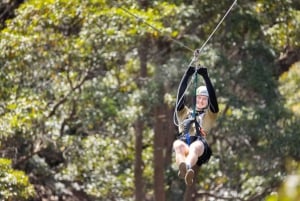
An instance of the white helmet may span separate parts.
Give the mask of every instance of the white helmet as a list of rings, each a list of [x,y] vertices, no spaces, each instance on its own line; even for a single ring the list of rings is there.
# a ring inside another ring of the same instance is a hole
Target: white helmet
[[[201,86],[197,88],[196,93],[197,97],[199,95],[201,95],[209,97],[208,91],[206,87],[207,86]]]

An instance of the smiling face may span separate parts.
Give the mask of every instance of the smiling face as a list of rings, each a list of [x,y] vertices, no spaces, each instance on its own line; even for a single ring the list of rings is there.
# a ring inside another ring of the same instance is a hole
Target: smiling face
[[[196,104],[197,110],[201,110],[206,108],[208,105],[208,96],[201,95],[197,95],[196,98]]]

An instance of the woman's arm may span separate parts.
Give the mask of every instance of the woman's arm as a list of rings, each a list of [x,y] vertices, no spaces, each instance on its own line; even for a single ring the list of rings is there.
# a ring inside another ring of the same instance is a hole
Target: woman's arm
[[[184,105],[185,99],[184,94],[186,90],[188,83],[189,78],[193,75],[195,71],[195,67],[190,66],[187,70],[183,76],[181,83],[179,87],[179,93],[178,91],[177,102],[176,100],[177,104],[177,111],[179,111],[183,109],[185,104]]]
[[[219,111],[218,103],[217,100],[214,88],[208,75],[207,68],[202,67],[198,69],[197,72],[199,74],[202,76],[205,82],[207,90],[208,90],[210,105],[209,103],[210,110],[214,113],[218,113]]]

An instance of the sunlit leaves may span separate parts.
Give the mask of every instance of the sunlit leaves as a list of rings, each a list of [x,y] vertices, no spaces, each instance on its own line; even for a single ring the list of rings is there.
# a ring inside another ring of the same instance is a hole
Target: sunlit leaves
[[[274,192],[269,196],[266,199],[266,201],[276,201],[280,200],[287,201],[292,201],[299,200],[300,198],[300,188],[299,190],[300,182],[300,176],[296,174],[292,174],[287,177],[281,185],[278,192]]]
[[[5,113],[0,120],[1,125],[0,127],[2,132],[0,136],[1,138],[12,137],[16,130],[24,135],[34,135],[38,134],[36,126],[43,117],[44,116],[43,112],[45,109],[45,102],[38,100],[37,97],[24,97],[15,101],[7,102],[5,109]]]
[[[132,197],[132,190],[131,190],[133,182],[132,160],[133,155],[131,154],[132,148],[129,142],[124,142],[111,137],[104,137],[100,135],[92,136],[83,140],[81,149],[77,149],[67,154],[76,159],[63,170],[63,174],[59,174],[58,177],[66,179],[71,181],[76,180],[85,182],[82,187],[87,192],[92,195],[99,197],[109,197],[113,196],[116,198],[120,198],[124,196]],[[117,188],[112,192],[111,190],[112,188]],[[124,189],[121,192],[120,189]]]
[[[259,17],[263,22],[272,21],[264,26],[264,31],[265,35],[269,38],[271,44],[279,50],[284,48],[288,46],[295,47],[299,47],[299,30],[300,14],[299,10],[295,9],[293,6],[293,1],[273,1],[269,2],[265,1],[261,1],[256,7],[260,14]]]
[[[21,171],[12,169],[11,166],[11,160],[4,158],[0,158],[0,194],[2,199],[7,200],[26,200],[33,196],[35,193],[33,186],[29,183],[29,180],[25,173]]]
[[[300,115],[300,86],[300,63],[298,62],[299,63],[295,63],[289,71],[284,73],[280,78],[280,83],[281,83],[280,87],[280,91],[286,98],[287,103],[286,103],[288,108],[292,110],[295,114]]]

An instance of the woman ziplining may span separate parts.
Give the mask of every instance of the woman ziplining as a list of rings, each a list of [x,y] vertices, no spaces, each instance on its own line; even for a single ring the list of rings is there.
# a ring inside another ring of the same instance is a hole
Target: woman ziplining
[[[192,168],[196,165],[200,166],[203,164],[208,162],[212,154],[212,151],[205,138],[208,133],[213,126],[216,120],[219,108],[215,91],[208,74],[206,67],[194,67],[192,66],[202,51],[207,42],[208,42],[229,13],[238,0],[235,0],[225,14],[208,38],[199,50],[195,50],[193,58],[181,80],[177,95],[174,116],[174,124],[178,126],[179,136],[173,143],[173,148],[175,152],[175,160],[179,170],[177,175],[181,178],[184,179],[187,186],[191,186],[194,181],[194,171]],[[195,83],[194,92],[195,90],[194,99],[194,104],[193,108],[190,108],[185,105],[185,99],[184,95],[189,85],[188,81],[193,74]],[[201,75],[205,83],[205,86],[197,86],[197,74]]]
[[[180,85],[176,103],[176,115],[180,123],[178,127],[180,136],[174,141],[173,146],[175,153],[175,159],[179,169],[178,176],[181,178],[185,179],[185,183],[189,186],[193,184],[194,176],[194,170],[191,168],[196,165],[201,165],[209,161],[212,152],[205,138],[207,134],[214,124],[219,110],[218,104],[214,88],[208,75],[207,68],[203,67],[196,68],[190,65],[189,67],[183,76],[182,81]],[[185,101],[184,94],[187,88],[189,79],[194,73],[196,77],[197,74],[201,75],[205,82],[205,86],[201,86],[196,89],[195,100],[195,104],[193,109],[189,108],[185,105]]]

